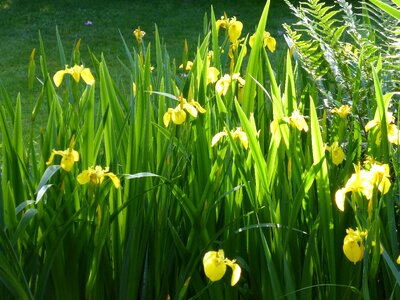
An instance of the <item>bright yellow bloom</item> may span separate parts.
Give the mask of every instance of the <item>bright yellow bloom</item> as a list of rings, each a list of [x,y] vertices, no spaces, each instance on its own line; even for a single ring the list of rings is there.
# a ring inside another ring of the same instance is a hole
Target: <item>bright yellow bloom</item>
[[[231,42],[234,43],[238,40],[241,34],[243,27],[243,23],[239,21],[236,20],[236,17],[228,18],[227,19],[226,13],[225,15],[221,17],[221,19],[216,21],[216,24],[217,32],[221,27],[226,29],[228,33],[228,36]]]
[[[399,255],[396,261],[396,263],[400,265],[400,255]]]
[[[338,142],[334,142],[331,146],[326,146],[326,150],[330,152],[331,153],[332,161],[335,165],[338,165],[342,163],[345,157],[345,154],[343,150],[339,145]]]
[[[269,32],[264,31],[263,36],[263,46],[268,48],[271,52],[274,52],[276,49],[276,42],[275,38],[272,37]],[[249,39],[249,43],[250,47],[253,47],[255,39],[255,34],[253,34]]]
[[[304,130],[306,133],[308,130],[308,126],[303,115],[300,115],[299,111],[297,110],[295,110],[291,113],[293,114],[289,117],[285,117],[284,120],[292,126],[297,128],[300,131]]]
[[[53,80],[57,88],[58,87],[60,86],[63,80],[65,74],[69,74],[73,77],[76,82],[79,82],[81,76],[87,85],[93,85],[95,81],[93,76],[89,68],[84,68],[83,65],[78,66],[78,65],[73,66],[75,67],[70,68],[69,69],[67,65],[64,70],[57,71],[53,77]]]
[[[180,69],[184,69],[186,71],[190,71],[192,69],[193,63],[192,61],[187,61],[185,67],[185,69],[182,63],[179,67]]]
[[[391,112],[386,111],[386,122],[388,137],[389,142],[393,144],[400,145],[400,137],[399,130],[396,124],[394,124],[395,120]],[[375,117],[374,119],[370,121],[366,124],[365,129],[367,132],[376,127],[378,127],[379,128],[376,129],[380,131],[377,133],[376,141],[375,141],[377,145],[380,145],[381,139],[380,123],[380,119],[377,118],[379,117]]]
[[[244,87],[245,81],[242,77],[241,78],[239,73],[234,73],[231,78],[230,74],[226,74],[216,82],[216,87],[215,85],[216,91],[219,95],[226,95],[227,92],[229,88],[230,84],[232,80],[237,80],[240,86]]]
[[[367,234],[367,231],[364,231],[354,230],[350,228],[346,230],[347,235],[345,236],[343,244],[343,251],[345,255],[349,260],[355,264],[363,259],[364,255],[364,240]]]
[[[338,190],[335,195],[335,201],[339,210],[344,211],[345,194],[348,192],[358,192],[364,195],[367,200],[371,200],[373,195],[374,188],[378,188],[378,189],[382,194],[386,194],[391,186],[389,170],[389,166],[387,164],[383,164],[374,163],[369,170],[361,170],[360,165],[355,166],[355,172],[348,180],[344,188]]]
[[[77,181],[82,185],[91,182],[94,184],[99,185],[104,181],[105,177],[107,177],[111,179],[116,189],[120,187],[120,181],[119,179],[114,173],[110,172],[108,167],[104,168],[104,169],[100,166],[96,166],[94,167],[89,167],[89,169],[84,171],[77,176]]]
[[[352,109],[352,107],[348,105],[343,105],[338,108],[334,108],[330,111],[333,113],[334,113],[338,114],[340,118],[344,119],[351,113]]]
[[[137,29],[135,29],[133,33],[139,45],[142,43],[142,40],[146,33],[140,29],[140,25]]]
[[[163,117],[163,121],[165,126],[168,127],[171,120],[172,120],[172,122],[178,125],[182,124],[186,119],[186,115],[185,110],[191,115],[196,118],[198,114],[198,112],[200,113],[204,113],[206,112],[204,108],[196,101],[192,100],[188,102],[187,101],[183,96],[179,96],[179,103],[177,107],[173,109],[169,108],[167,112],[165,113]]]
[[[204,271],[207,277],[212,281],[217,281],[221,279],[224,275],[226,271],[226,266],[229,266],[232,270],[231,286],[233,286],[239,281],[241,273],[241,269],[239,265],[233,259],[232,261],[224,257],[224,252],[222,249],[218,251],[210,251],[205,254],[203,258],[203,263]]]
[[[232,43],[236,42],[240,36],[243,28],[243,23],[239,21],[236,20],[236,17],[232,17],[229,22],[228,33],[229,38]]]
[[[227,92],[231,81],[231,78],[229,74],[225,74],[223,77],[218,80],[215,87],[218,94],[221,95],[226,95]]]
[[[207,84],[211,83],[215,83],[216,82],[218,77],[220,73],[218,69],[214,67],[208,67],[207,72]]]
[[[48,165],[52,164],[55,155],[59,155],[62,156],[61,162],[60,165],[65,171],[69,172],[72,168],[75,162],[79,161],[79,153],[71,148],[69,148],[63,151],[61,150],[55,150],[53,149],[50,157],[46,163],[46,165]]]
[[[234,140],[239,140],[242,144],[242,146],[246,149],[248,149],[248,139],[246,133],[241,129],[243,128],[238,127],[235,131],[231,131],[231,134]],[[228,134],[225,128],[224,127],[224,131],[217,133],[212,139],[211,147],[215,146],[222,137],[228,136]]]

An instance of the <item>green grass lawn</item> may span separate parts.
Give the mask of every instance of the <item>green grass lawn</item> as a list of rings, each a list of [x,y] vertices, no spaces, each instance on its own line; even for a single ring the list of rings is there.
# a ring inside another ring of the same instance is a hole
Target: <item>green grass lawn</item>
[[[134,43],[133,30],[139,26],[146,32],[145,40],[154,42],[154,23],[158,26],[159,32],[165,43],[169,54],[180,63],[185,38],[189,43],[190,54],[194,54],[199,35],[203,30],[204,13],[210,14],[210,8],[212,4],[217,17],[223,15],[224,11],[230,16],[234,16],[243,21],[245,33],[254,31],[264,5],[264,1],[249,0],[245,1],[192,1],[188,0],[174,1],[78,1],[74,0],[66,1],[30,1],[33,3],[19,3],[28,1],[20,1],[14,4],[12,0],[1,0],[0,5],[0,82],[5,86],[11,97],[15,98],[19,91],[24,98],[26,92],[27,80],[27,66],[30,54],[33,48],[39,48],[38,32],[41,32],[44,41],[50,72],[54,72],[63,67],[60,63],[56,46],[56,36],[55,31],[57,25],[63,41],[68,59],[76,40],[81,39],[82,60],[89,64],[88,47],[97,55],[104,54],[114,75],[118,76],[120,65],[118,58],[124,61],[125,56],[119,30],[131,47]],[[272,34],[276,36],[283,30],[281,24],[290,20],[290,15],[287,7],[283,1],[272,6],[268,23],[268,27]],[[85,25],[89,20],[92,25]]]

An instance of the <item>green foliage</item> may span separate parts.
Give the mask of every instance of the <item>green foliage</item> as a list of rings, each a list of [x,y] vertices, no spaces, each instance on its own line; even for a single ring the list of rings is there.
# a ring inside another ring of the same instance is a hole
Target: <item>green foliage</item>
[[[137,299],[260,299],[275,298],[303,299],[396,298],[399,294],[399,277],[395,261],[399,254],[396,226],[398,218],[398,129],[390,115],[397,112],[390,103],[396,96],[386,75],[390,67],[383,59],[385,54],[375,42],[382,37],[361,36],[362,28],[373,27],[372,8],[364,5],[363,19],[357,20],[347,2],[338,0],[339,8],[311,0],[297,8],[289,5],[299,20],[295,30],[286,25],[288,39],[293,43],[279,65],[273,62],[280,60],[263,45],[270,4],[267,0],[254,36],[231,37],[241,19],[219,19],[213,12],[203,19],[204,28],[194,54],[184,47],[182,68],[171,59],[156,26],[154,30],[154,41],[121,39],[126,58],[119,71],[130,80],[128,86],[116,81],[104,55],[98,56],[89,50],[87,58],[81,52],[79,39],[68,58],[58,29],[56,37],[60,64],[74,66],[50,75],[43,41],[40,35],[40,49],[31,53],[28,72],[28,87],[32,110],[30,128],[23,127],[20,96],[13,105],[4,88],[0,90],[0,127],[2,139],[0,277],[2,298],[41,299]],[[228,260],[242,267],[240,279],[233,287],[230,283],[231,268],[221,280],[211,281],[205,274],[202,263],[206,252],[223,249]],[[44,130],[36,130],[37,115],[43,109],[49,115]],[[349,228],[362,233],[356,241],[348,240]],[[219,72],[217,79],[210,75],[213,67]],[[351,104],[352,112],[346,110],[341,104]],[[345,49],[349,38],[355,46]],[[227,21],[219,29],[216,20]],[[93,83],[86,68],[93,74]]]

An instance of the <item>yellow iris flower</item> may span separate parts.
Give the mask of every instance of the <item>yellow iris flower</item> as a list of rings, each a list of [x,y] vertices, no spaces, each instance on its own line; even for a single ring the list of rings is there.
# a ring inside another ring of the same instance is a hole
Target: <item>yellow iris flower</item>
[[[65,74],[68,74],[72,76],[76,82],[79,82],[80,78],[82,77],[86,84],[90,85],[94,85],[95,80],[89,68],[84,68],[83,65],[75,65],[74,67],[68,68],[68,66],[66,66],[64,70],[57,71],[53,77],[53,80],[57,88],[58,87],[60,86],[63,80]]]
[[[239,84],[239,87],[243,87],[245,84],[245,80],[241,77],[239,73],[234,73],[231,78],[230,74],[226,74],[216,82],[215,89],[216,87],[216,92],[220,95],[226,95],[227,92],[229,88],[230,84],[233,80],[237,80]]]
[[[226,266],[228,266],[232,269],[231,286],[233,286],[239,281],[241,273],[241,269],[239,265],[233,259],[232,261],[224,257],[224,252],[221,248],[219,251],[210,251],[205,254],[203,258],[203,263],[204,271],[207,277],[212,281],[217,281],[221,279],[224,275],[226,271]]]
[[[303,115],[300,115],[299,111],[297,110],[295,110],[291,113],[293,114],[289,117],[285,117],[284,120],[284,121],[288,123],[292,126],[297,128],[300,131],[304,130],[306,133],[308,130],[308,126]],[[274,126],[276,126],[275,124]]]
[[[82,185],[91,182],[94,184],[99,185],[104,181],[105,177],[107,177],[111,179],[115,187],[115,188],[119,188],[121,186],[119,178],[113,173],[109,172],[109,168],[107,167],[103,169],[101,166],[96,166],[94,167],[89,167],[89,169],[84,171],[77,176],[77,181]]]
[[[351,113],[352,109],[352,107],[348,105],[343,105],[338,108],[334,108],[330,111],[333,113],[338,114],[340,118],[344,119]]]
[[[172,120],[172,122],[178,125],[182,124],[186,119],[186,115],[185,110],[191,115],[196,118],[198,114],[198,112],[200,113],[204,113],[206,112],[204,108],[196,101],[192,100],[188,102],[187,101],[183,96],[179,96],[179,103],[177,107],[173,109],[169,108],[167,112],[165,113],[163,117],[163,121],[165,126],[168,127],[171,120]]]
[[[264,31],[263,36],[263,46],[268,48],[271,52],[274,52],[276,49],[276,42],[275,38],[271,36],[269,32]],[[255,39],[255,34],[253,34],[249,39],[249,43],[250,47],[253,47]]]
[[[400,137],[399,130],[396,124],[394,124],[395,120],[391,112],[386,111],[386,122],[388,138],[389,142],[396,145],[400,145]],[[373,120],[370,121],[366,124],[365,129],[367,132],[375,128],[380,131],[377,134],[376,141],[375,141],[377,145],[380,145],[381,137],[380,125],[380,120],[377,115]]]
[[[330,146],[329,147],[328,145],[324,148],[331,153],[332,161],[335,165],[338,165],[342,163],[345,157],[345,154],[343,150],[339,144],[337,143],[339,142],[335,142]]]
[[[228,33],[229,40],[233,43],[235,43],[239,38],[241,34],[243,27],[243,23],[237,20],[236,17],[228,18],[227,19],[226,13],[225,15],[221,17],[221,19],[216,21],[216,24],[217,32],[221,27],[226,29]]]
[[[367,231],[364,231],[354,230],[350,228],[346,230],[347,235],[345,237],[343,243],[343,251],[345,255],[349,260],[355,264],[363,259],[364,255],[364,240],[367,234]]]
[[[50,157],[46,163],[46,165],[48,165],[52,164],[55,155],[59,155],[62,156],[61,162],[60,164],[61,168],[68,172],[71,171],[72,168],[75,162],[79,161],[79,153],[71,148],[69,148],[65,150],[55,150],[53,149]]]
[[[355,171],[346,183],[345,187],[338,190],[335,195],[335,201],[337,206],[339,210],[344,211],[344,207],[345,197],[346,193],[351,192],[358,192],[364,195],[367,200],[371,200],[373,194],[374,188],[378,187],[378,189],[382,194],[386,194],[391,186],[389,166],[386,164],[382,164],[374,163],[369,170],[361,170],[360,165],[355,166]]]
[[[248,149],[248,139],[246,133],[241,129],[243,128],[238,127],[235,131],[231,131],[231,134],[234,140],[239,140],[242,144],[245,149]],[[229,136],[225,128],[224,131],[217,133],[212,139],[211,147],[215,146],[222,137]]]

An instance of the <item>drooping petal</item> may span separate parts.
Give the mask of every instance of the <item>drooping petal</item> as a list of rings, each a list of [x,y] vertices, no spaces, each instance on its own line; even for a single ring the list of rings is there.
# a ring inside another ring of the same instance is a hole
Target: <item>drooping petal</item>
[[[192,105],[188,103],[184,103],[186,104],[183,104],[183,108],[191,115],[196,118],[198,113],[195,107]]]
[[[54,74],[53,78],[54,84],[55,84],[57,88],[58,87],[60,86],[63,80],[64,76],[66,73],[66,71],[65,70],[61,70],[59,71],[58,71]]]
[[[239,281],[241,274],[241,268],[236,262],[235,264],[235,260],[231,261],[227,259],[225,261],[228,266],[232,269],[231,286],[233,286]]]
[[[339,210],[344,211],[344,207],[345,199],[346,190],[342,188],[342,189],[337,190],[337,192],[335,194],[335,201],[337,206]]]
[[[55,154],[55,150],[53,149],[49,158],[47,162],[46,161],[46,165],[48,165],[52,164],[52,163],[54,159]]]
[[[215,137],[212,138],[211,147],[215,146],[222,137],[227,136],[227,132],[225,131],[221,132],[220,132],[213,136]]]
[[[163,118],[163,122],[166,127],[168,127],[171,119],[171,112],[173,111],[172,109],[168,109],[168,111],[164,114]]]
[[[204,113],[207,111],[196,101],[192,101],[188,103],[192,105],[197,109],[197,111],[200,113]]]
[[[93,85],[95,81],[95,80],[89,68],[84,68],[81,72],[81,74],[80,74],[82,78],[85,82],[85,83],[89,85]]]
[[[367,132],[371,129],[378,125],[379,125],[380,122],[374,119],[374,120],[369,121],[366,125],[365,128],[365,129]]]
[[[107,176],[112,180],[112,181],[115,187],[115,188],[119,188],[121,186],[119,178],[113,173],[111,172],[109,172],[104,175]]]
[[[85,170],[83,171],[77,176],[77,180],[79,184],[83,185],[89,183],[91,179],[91,172],[89,170]]]

